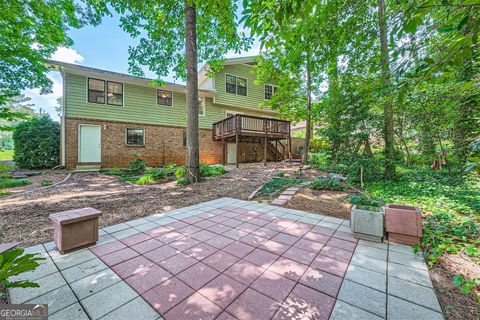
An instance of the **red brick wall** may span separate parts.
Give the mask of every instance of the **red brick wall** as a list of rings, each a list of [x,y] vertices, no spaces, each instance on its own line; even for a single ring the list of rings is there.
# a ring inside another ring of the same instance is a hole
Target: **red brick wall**
[[[101,163],[102,167],[126,167],[133,158],[131,153],[139,153],[142,159],[146,161],[149,166],[160,166],[172,162],[179,164],[184,164],[185,160],[185,148],[183,145],[183,133],[186,128],[142,124],[71,118],[66,118],[65,164],[66,168],[76,168],[78,161],[78,124],[84,124],[101,125]],[[223,162],[223,151],[222,142],[212,141],[212,130],[204,129],[200,129],[200,159],[201,163],[215,164]],[[125,140],[126,128],[143,128],[145,133],[145,144],[143,147],[133,146],[127,146]]]

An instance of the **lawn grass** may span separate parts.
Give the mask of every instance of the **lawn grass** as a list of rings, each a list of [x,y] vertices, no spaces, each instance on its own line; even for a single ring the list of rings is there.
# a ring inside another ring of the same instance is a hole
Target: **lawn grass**
[[[13,150],[0,150],[0,160],[13,160],[13,156],[14,152]]]

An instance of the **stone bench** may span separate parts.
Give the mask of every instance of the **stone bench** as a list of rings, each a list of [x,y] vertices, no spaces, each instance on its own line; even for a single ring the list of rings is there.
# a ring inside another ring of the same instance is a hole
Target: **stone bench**
[[[49,217],[53,222],[54,226],[54,241],[59,251],[63,253],[78,248],[84,247],[88,245],[95,244],[98,239],[98,217],[101,216],[101,211],[90,207],[78,209],[51,214]]]

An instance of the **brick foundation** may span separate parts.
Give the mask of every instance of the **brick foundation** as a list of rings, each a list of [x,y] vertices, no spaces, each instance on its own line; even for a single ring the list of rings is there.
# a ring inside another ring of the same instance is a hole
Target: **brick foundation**
[[[101,164],[102,168],[121,167],[127,167],[129,161],[133,160],[132,153],[139,153],[149,166],[161,166],[167,163],[185,164],[185,149],[183,142],[184,127],[177,127],[118,122],[74,118],[65,118],[66,129],[65,154],[65,168],[70,169],[74,168],[79,164],[88,164],[78,162],[78,132],[79,124],[101,125]],[[223,163],[223,142],[212,140],[212,129],[199,129],[200,145],[200,159],[201,163],[214,164]],[[239,145],[239,162],[257,162],[263,160],[263,145],[258,143],[241,143]],[[145,133],[145,146],[127,146],[125,140],[126,128],[143,128]],[[272,154],[266,153],[269,161],[274,160]]]

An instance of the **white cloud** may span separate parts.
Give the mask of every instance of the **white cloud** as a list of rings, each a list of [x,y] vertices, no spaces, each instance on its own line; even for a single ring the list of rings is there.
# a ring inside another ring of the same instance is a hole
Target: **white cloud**
[[[84,61],[84,57],[75,50],[75,49],[63,47],[59,47],[56,52],[52,55],[51,59],[68,63],[71,63],[78,64]]]
[[[48,73],[48,78],[53,81],[52,89],[52,93],[44,95],[40,95],[40,90],[36,89],[26,89],[23,93],[31,98],[37,112],[40,108],[44,111],[48,112],[53,118],[58,120],[58,117],[55,112],[55,107],[57,104],[57,99],[63,95],[63,84],[61,76],[58,72],[53,71]],[[69,63],[78,64],[84,61],[84,57],[74,49],[65,47],[61,47],[52,55],[51,59]]]

